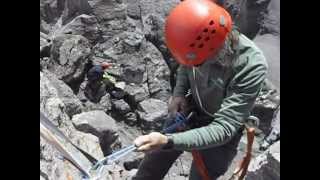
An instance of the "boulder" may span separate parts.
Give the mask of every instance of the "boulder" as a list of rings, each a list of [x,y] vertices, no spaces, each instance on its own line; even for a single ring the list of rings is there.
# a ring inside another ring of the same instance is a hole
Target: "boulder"
[[[44,103],[48,102],[48,100],[48,99],[52,98],[57,99],[54,101],[58,102],[60,99],[65,109],[65,113],[70,117],[74,116],[73,115],[81,112],[83,107],[82,107],[81,103],[77,97],[73,94],[73,92],[70,87],[66,85],[63,81],[59,80],[54,74],[48,71],[43,71],[45,72],[40,72],[40,103]],[[47,107],[45,103],[44,107]]]
[[[74,131],[71,135],[70,139],[73,143],[86,152],[98,160],[103,158],[104,156],[104,155],[100,146],[99,138],[89,133],[86,133],[78,131]]]
[[[40,72],[40,110],[48,115],[51,120],[58,126],[70,125],[70,119],[73,115],[81,112],[83,107],[82,107],[81,103],[73,93],[71,89],[62,81],[57,79],[54,74],[47,71],[43,71],[45,72]]]
[[[280,95],[276,89],[275,89],[273,84],[270,81],[266,80],[263,87],[262,91],[259,94],[256,100],[253,108],[251,113],[260,119],[260,123],[258,128],[266,135],[269,134],[271,128],[271,124],[274,114],[275,110],[276,110],[280,103]]]
[[[108,40],[118,34],[123,32],[127,30],[130,26],[127,20],[126,11],[126,4],[123,3],[119,0],[93,0],[90,2],[91,8],[92,6],[93,13],[97,18],[99,23],[101,26],[103,34],[104,39]]]
[[[68,23],[73,19],[78,16],[82,14],[91,14],[92,12],[92,10],[87,0],[64,0],[64,9],[62,15],[62,23],[63,25]]]
[[[55,23],[56,23],[58,19],[61,15],[63,11],[64,3],[65,0],[40,0],[40,31],[45,33],[49,33],[47,32],[51,31],[51,26]]]
[[[52,43],[51,42],[50,38],[45,34],[41,32],[40,33],[40,58],[49,57],[50,57],[50,51]]]
[[[263,35],[264,34],[271,34],[276,36],[280,36],[280,1],[278,0],[270,0],[265,12],[262,15],[261,26],[259,34]]]
[[[245,0],[241,0],[243,1],[239,4],[240,6],[240,10],[237,21],[236,22],[239,27],[241,32],[251,39],[253,39],[258,33],[261,27],[262,20],[262,16],[267,10],[270,0],[253,0],[249,1]],[[234,4],[236,3],[231,3]]]
[[[145,0],[125,0],[128,5],[127,6],[128,16],[132,17],[130,18],[140,19],[142,15],[143,16],[147,16],[149,14],[153,13],[158,15],[159,17],[164,18],[168,15],[171,9],[177,5],[180,1],[181,0],[171,0],[163,1]]]
[[[129,96],[130,105],[131,104],[136,104],[148,98],[149,96],[149,94],[147,84],[139,85],[141,86],[133,84],[126,85],[124,90]]]
[[[112,101],[112,106],[115,112],[120,113],[118,114],[124,115],[130,112],[131,110],[130,106],[122,99],[120,100],[118,100]]]
[[[138,121],[137,122],[137,117],[136,113],[130,112],[124,115],[124,122],[130,126],[134,126],[137,125]]]
[[[96,46],[94,50],[96,55],[100,55],[103,54],[103,57],[116,65],[114,67],[119,74],[119,79],[123,80],[127,84],[123,91],[127,92],[131,96],[135,97],[135,101],[138,102],[142,100],[136,97],[135,96],[136,92],[142,92],[138,94],[143,94],[143,96],[147,96],[151,95],[151,97],[158,98],[162,97],[164,99],[168,98],[170,94],[170,84],[168,83],[170,74],[169,68],[164,60],[162,55],[156,47],[151,43],[141,38],[141,32],[137,31],[131,35],[128,35],[131,33],[122,33],[121,35],[117,36],[111,40],[104,43],[99,46]]]
[[[254,39],[254,41],[258,47],[262,50],[268,64],[268,72],[267,77],[274,85],[279,92],[280,92],[280,37],[272,34],[265,34],[261,35],[257,35]]]
[[[98,42],[101,37],[101,28],[97,21],[96,17],[84,14],[83,14],[76,17],[70,22],[62,27],[62,28],[57,30],[56,34],[65,34],[80,35],[84,37],[89,40],[91,44],[96,44],[94,43]]]
[[[106,21],[108,21],[116,19],[125,19],[126,17],[126,4],[124,3],[120,0],[92,0],[90,3],[91,6],[93,10],[93,14],[97,17],[100,23],[102,24]]]
[[[149,98],[151,99],[147,99],[139,103],[138,107],[138,111],[137,111],[139,119],[141,123],[141,128],[145,130],[156,129],[161,128],[162,126],[163,121],[162,121],[165,117],[167,115],[168,111],[167,103],[157,99]]]
[[[113,135],[115,134],[118,128],[116,124],[114,119],[106,114],[105,112],[96,110],[97,111],[93,111],[85,112],[72,116],[72,120],[74,127],[80,131],[93,134],[94,135],[100,137],[104,135],[104,134]]]
[[[252,160],[249,166],[248,171],[246,178],[246,180],[280,180],[280,140],[274,144],[270,146],[268,150],[258,156]]]
[[[87,39],[82,36],[78,35],[59,35],[54,38],[51,50],[51,58],[53,63],[49,65],[49,70],[54,73],[57,77],[65,82],[70,86],[71,86],[74,91],[78,90],[80,84],[79,82],[83,81],[85,68],[88,62],[91,49],[90,50],[91,46]]]
[[[118,132],[118,127],[114,119],[106,114],[102,111],[88,111],[90,112],[86,112],[73,116],[72,120],[73,124],[77,130],[87,133],[90,133],[98,137],[99,137],[101,147],[104,154],[105,155],[109,154],[112,152],[112,148],[114,148],[119,144],[117,130]]]

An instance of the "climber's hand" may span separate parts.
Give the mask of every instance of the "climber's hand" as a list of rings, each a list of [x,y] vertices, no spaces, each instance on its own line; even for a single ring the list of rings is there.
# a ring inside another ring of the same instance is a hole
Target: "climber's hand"
[[[169,101],[168,110],[170,116],[172,117],[176,117],[176,114],[177,112],[186,113],[187,109],[187,101],[185,97],[171,97]]]
[[[147,151],[151,150],[156,149],[168,143],[168,137],[160,133],[156,132],[153,132],[147,135],[140,136],[134,140],[134,144],[138,147],[137,150],[138,151]]]

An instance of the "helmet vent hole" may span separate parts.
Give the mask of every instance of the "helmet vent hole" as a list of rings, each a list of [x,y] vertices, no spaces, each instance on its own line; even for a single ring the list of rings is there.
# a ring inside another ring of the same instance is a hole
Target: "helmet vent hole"
[[[208,28],[206,28],[202,31],[204,32],[208,32]]]
[[[214,28],[211,32],[212,34],[216,33],[216,30]]]
[[[197,47],[200,48],[201,48],[205,45],[201,44]]]
[[[209,25],[213,25],[214,23],[214,21],[212,19],[209,24]]]
[[[203,38],[200,36],[198,36],[196,40],[201,40]]]
[[[190,43],[190,47],[194,47],[195,45],[193,42],[191,45]]]
[[[210,39],[210,37],[206,37],[205,40],[205,41],[209,41]]]

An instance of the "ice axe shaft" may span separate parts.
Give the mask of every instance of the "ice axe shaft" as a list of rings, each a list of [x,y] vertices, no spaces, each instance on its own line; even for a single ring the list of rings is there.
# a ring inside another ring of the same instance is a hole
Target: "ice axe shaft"
[[[53,146],[61,153],[63,157],[69,161],[77,168],[87,177],[91,177],[89,171],[92,165],[91,163],[83,153],[72,144],[70,140],[56,127],[51,123],[45,115],[40,112],[40,135],[49,143]]]

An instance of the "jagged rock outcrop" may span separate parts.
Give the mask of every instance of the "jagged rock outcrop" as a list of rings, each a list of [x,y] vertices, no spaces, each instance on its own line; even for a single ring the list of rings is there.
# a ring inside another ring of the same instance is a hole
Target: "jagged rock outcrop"
[[[84,37],[89,40],[91,44],[95,44],[96,43],[100,40],[102,35],[101,28],[98,22],[96,17],[84,14],[81,14],[73,19],[72,21],[65,25],[60,29],[59,29],[55,32],[56,36],[58,34],[63,34],[80,35]]]
[[[167,103],[157,99],[150,98],[139,103],[137,112],[141,123],[141,128],[145,130],[156,129],[157,129],[161,128],[164,121],[163,121],[167,114],[168,110]]]
[[[247,180],[280,180],[280,140],[277,142],[268,148],[269,149],[255,158],[251,163],[248,169],[248,173],[246,179]]]
[[[48,70],[54,73],[57,77],[65,82],[70,86],[71,86],[74,91],[77,91],[78,87],[77,88],[78,84],[83,81],[85,73],[85,68],[87,63],[88,63],[91,50],[91,46],[88,40],[82,36],[78,35],[59,35],[54,38],[51,50],[51,62],[49,66]]]
[[[98,137],[99,137],[100,142],[102,150],[103,150],[104,154],[108,154],[112,152],[112,147],[117,147],[120,142],[116,139],[120,136],[117,134],[118,128],[118,127],[114,119],[106,114],[102,111],[93,111],[85,112],[73,116],[72,119],[73,124],[77,130],[88,133],[90,133]]]
[[[73,93],[71,89],[62,81],[56,78],[55,75],[47,71],[43,71],[45,72],[40,72],[40,110],[50,115],[52,120],[56,122],[56,125],[62,124],[68,121],[69,118],[76,114],[81,112],[83,107],[82,107],[81,103]]]

